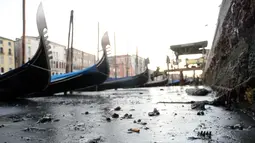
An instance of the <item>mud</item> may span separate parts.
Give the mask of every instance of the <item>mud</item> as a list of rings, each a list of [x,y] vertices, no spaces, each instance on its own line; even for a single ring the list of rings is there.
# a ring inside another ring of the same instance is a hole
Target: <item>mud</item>
[[[119,90],[112,90],[101,92],[76,93],[73,95],[64,96],[60,95],[52,97],[34,98],[9,102],[0,102],[0,134],[1,142],[16,143],[22,143],[29,142],[34,143],[38,142],[43,143],[68,143],[103,142],[107,143],[158,142],[226,142],[245,142],[247,143],[255,141],[254,123],[253,119],[239,112],[227,111],[223,108],[206,105],[203,114],[197,115],[202,111],[191,109],[191,104],[181,104],[181,102],[212,100],[215,98],[215,93],[210,93],[206,96],[190,96],[186,94],[185,89],[192,88],[188,86],[182,87],[177,87],[151,88]],[[148,113],[154,111],[155,107],[160,114],[156,116],[149,116]],[[205,138],[201,137],[201,133],[207,133],[211,133],[211,138]],[[179,102],[179,104],[163,104],[162,102]],[[114,113],[120,116],[117,118],[111,118]],[[130,129],[136,131],[140,132],[130,132]],[[117,111],[115,107],[120,107]]]

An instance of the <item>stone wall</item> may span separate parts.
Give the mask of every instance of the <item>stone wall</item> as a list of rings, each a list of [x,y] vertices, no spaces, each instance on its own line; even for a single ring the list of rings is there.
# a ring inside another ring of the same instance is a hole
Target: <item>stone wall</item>
[[[209,55],[209,60],[206,66],[205,73],[205,83],[208,85],[220,86],[225,87],[232,88],[246,80],[250,77],[255,75],[255,11],[255,3],[251,0],[224,0],[222,3],[221,9],[219,14],[218,27],[216,30],[212,49]]]

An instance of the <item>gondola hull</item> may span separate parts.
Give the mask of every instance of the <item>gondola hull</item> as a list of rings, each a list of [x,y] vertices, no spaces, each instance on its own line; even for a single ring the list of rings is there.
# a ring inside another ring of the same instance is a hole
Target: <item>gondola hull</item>
[[[29,94],[42,91],[47,88],[48,85],[50,81],[50,69],[48,55],[48,51],[45,43],[46,39],[43,34],[43,31],[40,31],[40,28],[38,26],[40,38],[40,42],[39,47],[32,59],[23,65],[0,76],[0,91],[1,99],[10,99],[20,97],[24,97]],[[37,22],[41,22],[41,20],[45,21],[45,19],[38,19],[38,14],[37,16]],[[44,29],[47,27],[43,24],[42,23],[41,28]],[[40,4],[38,11],[42,10],[42,5]],[[39,15],[43,18],[44,15]]]
[[[109,37],[108,36],[108,32],[106,32],[103,37],[102,39],[103,55],[100,61],[99,61],[94,65],[88,68],[81,70],[60,75],[56,75],[51,77],[51,82],[46,91],[41,93],[37,93],[36,97],[43,96],[50,96],[56,93],[64,92],[85,88],[91,86],[98,85],[102,83],[108,78],[109,74],[109,65],[107,57],[106,46],[110,45]]]
[[[46,94],[52,94],[56,93],[69,91],[78,89],[85,88],[90,86],[97,85],[102,83],[108,78],[109,72],[109,65],[106,56],[104,56],[101,62],[98,63],[98,64],[91,67],[86,70],[87,71],[83,73],[75,76],[70,76],[70,77],[59,80],[52,81],[49,86],[47,90]]]
[[[158,81],[156,81],[148,82],[141,86],[139,87],[156,87],[163,86],[167,85],[168,81],[168,78],[166,78],[166,79]]]
[[[113,79],[105,82],[97,86],[92,86],[78,91],[101,91],[110,89],[127,88],[131,88],[140,87],[138,86],[142,85],[148,81],[148,68],[146,71],[138,75],[132,77],[128,77],[119,79]]]

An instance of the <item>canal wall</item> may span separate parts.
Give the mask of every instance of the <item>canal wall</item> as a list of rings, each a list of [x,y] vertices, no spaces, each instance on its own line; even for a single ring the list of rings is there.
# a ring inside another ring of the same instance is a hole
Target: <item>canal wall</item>
[[[209,54],[207,63],[205,67],[204,74],[205,75],[204,80],[205,84],[215,87],[219,87],[230,89],[234,89],[238,84],[240,88],[240,84],[244,83],[248,79],[255,76],[255,12],[255,3],[251,0],[223,0],[219,14],[218,23],[215,34],[211,50]],[[248,83],[251,85],[255,86],[255,83]],[[215,88],[220,89],[222,88]]]

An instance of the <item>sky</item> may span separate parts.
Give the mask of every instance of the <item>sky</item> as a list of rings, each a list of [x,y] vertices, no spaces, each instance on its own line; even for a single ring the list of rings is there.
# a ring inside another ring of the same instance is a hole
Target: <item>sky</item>
[[[158,65],[162,69],[166,69],[166,56],[169,55],[171,59],[175,58],[170,50],[171,45],[181,44],[206,40],[208,41],[208,48],[211,48],[217,22],[220,5],[223,0],[134,0],[60,0],[26,0],[26,35],[31,36],[38,36],[36,21],[36,12],[40,2],[42,2],[46,18],[48,29],[49,40],[67,46],[70,11],[74,9],[74,48],[96,55],[97,50],[98,24],[99,21],[99,32],[100,39],[105,31],[109,32],[111,47],[111,56],[114,56],[114,32],[116,41],[116,55],[129,54],[136,54],[136,46],[138,49],[138,55],[145,58],[150,57],[150,63],[149,68],[155,70]],[[1,19],[0,28],[0,36],[12,39],[20,38],[22,34],[22,0],[0,0],[0,15]],[[185,58],[198,58],[197,54],[196,56],[185,56]]]

